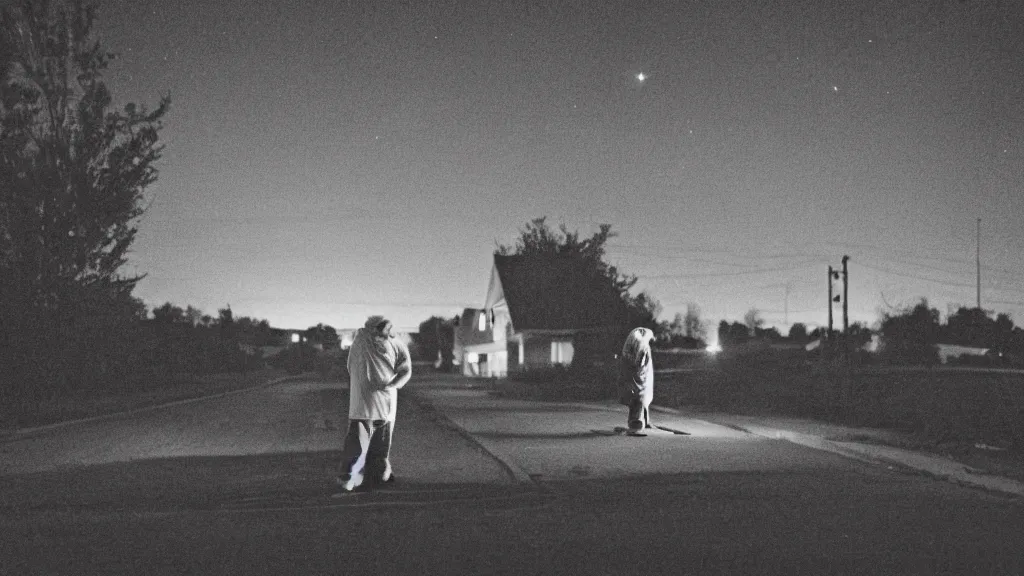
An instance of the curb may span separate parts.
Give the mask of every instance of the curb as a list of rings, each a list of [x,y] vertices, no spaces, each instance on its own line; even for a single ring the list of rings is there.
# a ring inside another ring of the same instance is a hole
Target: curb
[[[39,426],[16,429],[5,433],[0,431],[0,442],[9,441],[29,437],[38,433],[60,428],[138,414],[170,407],[219,398],[242,393],[274,385],[291,380],[307,377],[313,373],[307,373],[291,376],[281,377],[270,381],[235,390],[231,390],[213,394],[177,400],[154,405],[71,420],[57,422]]]
[[[813,449],[821,450],[866,463],[913,470],[940,480],[1001,493],[1024,497],[1024,482],[1018,481],[977,470],[951,460],[918,452],[890,446],[828,440],[820,436],[801,433],[758,425],[711,422],[721,425],[726,425],[750,434],[767,438],[784,440]],[[682,411],[653,405],[651,410],[689,417]]]
[[[484,452],[499,463],[514,480],[518,484],[536,485],[534,479],[527,473],[513,462],[511,458],[471,433],[441,410],[437,409],[435,405],[427,399],[411,394],[409,399],[414,402],[422,409],[432,413],[443,419],[455,432],[468,441],[477,446]]]

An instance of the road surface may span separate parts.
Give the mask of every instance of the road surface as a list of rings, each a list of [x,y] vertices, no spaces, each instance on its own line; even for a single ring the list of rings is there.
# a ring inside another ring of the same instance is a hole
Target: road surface
[[[0,443],[0,574],[888,574],[1024,574],[1024,505],[1021,501],[691,420],[659,416],[659,422],[691,435],[655,434],[648,438],[608,437],[593,432],[621,424],[623,413],[579,405],[501,401],[443,382],[414,380],[402,397],[395,440],[396,485],[377,492],[332,497],[330,484],[341,443],[345,391],[336,385],[301,381],[130,416],[60,428]]]

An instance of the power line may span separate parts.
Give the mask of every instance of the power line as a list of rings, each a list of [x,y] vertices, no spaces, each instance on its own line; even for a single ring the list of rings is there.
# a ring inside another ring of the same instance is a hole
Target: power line
[[[1023,308],[1024,308],[1024,301],[1008,301],[988,300],[988,303],[993,304]]]
[[[935,279],[902,272],[897,272],[883,268],[864,263],[865,262],[858,262],[859,265],[876,271],[892,275],[926,281],[944,285],[969,288],[973,288],[976,286],[972,283],[962,283],[939,280]]]
[[[976,262],[952,258],[948,258],[930,255],[924,253],[888,248],[866,244],[846,243],[828,242],[827,244],[836,246],[851,247],[886,252],[908,256],[916,260],[922,259],[974,267]],[[1020,271],[1010,270],[982,264],[981,269],[984,271],[997,272],[1015,277],[1019,275]],[[913,261],[912,265],[930,268],[929,266]],[[909,263],[904,260],[886,259],[892,262]],[[936,268],[931,268],[940,271],[947,272],[947,270]],[[864,256],[858,256],[859,259]]]
[[[606,245],[611,248],[650,252],[652,248],[657,248],[669,250],[682,254],[719,255],[750,259],[768,260],[802,258],[824,258],[829,256],[823,252],[816,252],[780,253],[776,254],[764,253],[759,254],[753,253],[741,253],[733,251],[714,249],[691,248],[667,245],[648,244],[644,245],[634,245],[610,243]]]
[[[770,314],[774,314],[783,315],[787,313],[791,315],[802,314],[814,312],[819,312],[819,309],[812,309],[790,310],[766,309],[762,309],[758,308],[758,313]]]
[[[751,267],[755,264],[745,263],[730,262],[699,257],[699,256],[682,255],[660,254],[639,254],[639,256],[650,258],[685,260],[693,262],[723,266],[742,267]],[[623,257],[620,254],[619,258]]]
[[[977,287],[974,283],[966,283],[943,280],[921,276],[904,272],[899,272],[868,264],[861,261],[856,264],[870,269],[887,274],[931,282],[937,284],[954,287],[971,288]],[[984,288],[999,290],[1009,292],[1024,293],[1022,290],[1010,288],[999,288],[991,286],[987,286]]]
[[[664,274],[656,275],[638,276],[641,280],[664,279],[678,279],[697,278],[720,277],[738,276],[754,274],[788,272],[801,270],[818,263],[817,260],[811,260],[792,267],[782,268],[764,268],[753,270],[730,272],[720,272],[689,274]]]
[[[913,266],[949,274],[962,275],[964,272],[956,271],[951,271],[947,269],[907,260],[886,258],[885,261],[892,263]],[[877,261],[880,259],[869,257],[867,259]],[[860,257],[858,258],[862,259],[865,257]]]
[[[935,279],[903,272],[897,272],[876,266],[864,263],[863,260],[859,260],[857,264],[871,269],[889,274],[933,282],[952,286],[965,287],[976,287],[973,283],[969,284],[953,282]],[[922,267],[927,269],[950,274],[957,274],[957,273],[935,267],[914,263],[913,265]]]
[[[853,243],[837,242],[827,242],[828,245],[843,247],[848,247],[888,252],[896,254],[900,254],[917,259],[923,259],[974,266],[974,262],[929,255],[923,253],[889,248],[874,245]]]

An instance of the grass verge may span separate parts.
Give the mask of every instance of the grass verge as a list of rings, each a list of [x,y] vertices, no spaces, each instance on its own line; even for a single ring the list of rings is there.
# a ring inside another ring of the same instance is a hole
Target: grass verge
[[[971,467],[1024,481],[1024,374],[995,371],[969,371],[950,369],[871,366],[854,367],[848,378],[840,367],[819,362],[810,363],[799,356],[774,353],[733,357],[723,356],[699,371],[668,375],[658,379],[655,402],[665,406],[694,408],[704,411],[759,416],[778,416],[810,419],[852,427],[884,429],[899,432],[897,446],[942,455]]]
[[[232,373],[198,376],[187,374],[165,375],[131,386],[113,387],[99,391],[58,393],[53,393],[44,398],[22,403],[9,402],[0,408],[0,432],[12,432],[17,429],[33,427],[139,409],[166,403],[233,391],[256,386],[287,375],[284,370],[271,369],[244,373]]]

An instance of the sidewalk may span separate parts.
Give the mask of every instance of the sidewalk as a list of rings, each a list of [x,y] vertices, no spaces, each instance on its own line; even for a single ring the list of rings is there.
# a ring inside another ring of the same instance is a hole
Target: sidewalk
[[[419,383],[407,394],[411,400],[442,415],[508,469],[518,483],[592,479],[613,479],[631,476],[647,476],[718,472],[750,472],[799,466],[802,451],[783,448],[781,457],[767,457],[762,447],[767,441],[729,427],[680,417],[664,417],[655,423],[666,428],[647,430],[647,438],[634,438],[614,431],[626,423],[622,408],[590,403],[547,402],[501,398],[468,382],[431,385]],[[682,435],[668,430],[680,430]]]

